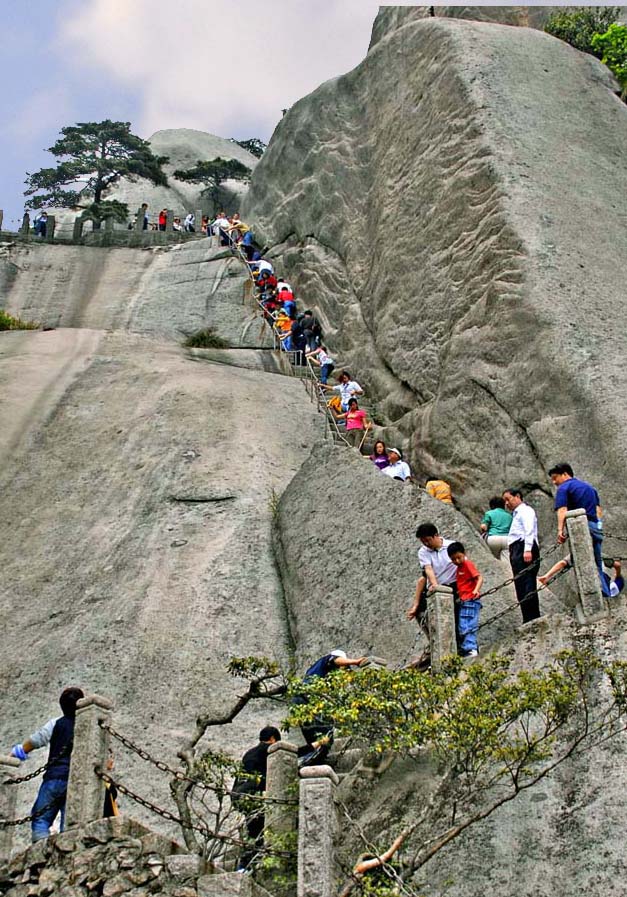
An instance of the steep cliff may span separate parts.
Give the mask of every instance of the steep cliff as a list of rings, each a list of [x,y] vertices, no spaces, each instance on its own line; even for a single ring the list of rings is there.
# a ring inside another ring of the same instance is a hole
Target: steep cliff
[[[623,409],[627,394],[627,381],[621,359],[627,348],[622,269],[627,252],[623,213],[626,190],[627,107],[617,99],[609,71],[592,58],[537,30],[446,18],[415,18],[411,14],[375,44],[362,64],[297,103],[279,124],[264,158],[256,169],[244,212],[273,246],[307,304],[318,309],[330,345],[373,396],[392,441],[405,440],[419,474],[436,470],[452,481],[463,508],[476,513],[492,491],[510,481],[547,490],[546,466],[563,457],[600,486],[612,522],[626,519],[613,492],[627,459]]]

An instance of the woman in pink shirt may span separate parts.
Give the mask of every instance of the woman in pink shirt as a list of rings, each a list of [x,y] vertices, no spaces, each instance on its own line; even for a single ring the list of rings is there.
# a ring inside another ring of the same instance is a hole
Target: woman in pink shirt
[[[349,400],[347,412],[337,415],[337,419],[346,419],[346,439],[353,447],[357,447],[361,450],[365,437],[367,431],[372,427],[372,423],[368,421],[366,411],[359,408],[357,399],[353,397]]]

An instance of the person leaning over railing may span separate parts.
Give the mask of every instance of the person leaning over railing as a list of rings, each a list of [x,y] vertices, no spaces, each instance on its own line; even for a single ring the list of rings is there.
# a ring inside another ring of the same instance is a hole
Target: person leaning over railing
[[[320,346],[309,351],[307,351],[306,356],[310,362],[320,366],[320,382],[323,386],[327,384],[330,375],[335,367],[335,362],[329,354],[325,345],[321,344]]]
[[[85,695],[79,687],[68,687],[62,692],[59,702],[63,713],[62,717],[51,719],[21,744],[14,745],[10,755],[24,762],[31,752],[49,744],[48,760],[39,791],[31,812],[32,841],[35,842],[50,836],[50,828],[59,812],[61,816],[60,831],[64,831],[65,808],[71,756],[73,745],[74,727],[77,702]]]

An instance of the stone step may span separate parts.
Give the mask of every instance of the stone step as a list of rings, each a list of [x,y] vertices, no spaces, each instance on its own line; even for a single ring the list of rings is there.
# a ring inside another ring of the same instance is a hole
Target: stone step
[[[197,882],[198,897],[273,897],[270,893],[253,880],[250,874],[230,872],[201,876]]]

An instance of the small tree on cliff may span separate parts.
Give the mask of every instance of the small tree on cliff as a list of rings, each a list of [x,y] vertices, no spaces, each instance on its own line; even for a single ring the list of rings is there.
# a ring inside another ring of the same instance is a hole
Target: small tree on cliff
[[[247,166],[234,159],[224,159],[218,157],[212,160],[198,160],[194,168],[174,171],[174,177],[183,181],[200,184],[205,187],[200,194],[210,196],[216,209],[220,201],[220,185],[228,179],[245,180],[249,178],[251,171]]]
[[[613,73],[621,85],[621,99],[627,99],[627,25],[612,24],[605,33],[595,35],[592,40],[592,44],[595,51],[601,54],[601,60]]]
[[[624,731],[627,708],[627,663],[605,662],[586,651],[563,652],[541,670],[513,672],[505,658],[493,656],[468,668],[454,657],[447,668],[426,674],[412,669],[396,671],[377,669],[335,673],[306,684],[296,679],[290,683],[289,694],[307,695],[307,703],[290,706],[289,726],[333,719],[336,734],[367,743],[374,754],[389,752],[401,758],[425,750],[440,770],[430,795],[416,794],[416,807],[404,807],[410,821],[400,822],[390,844],[374,845],[352,818],[349,806],[341,805],[345,823],[353,827],[357,841],[362,840],[364,854],[346,870],[347,880],[340,893],[384,897],[395,894],[415,895],[410,884],[413,875],[443,848],[505,804],[542,782],[556,768]],[[286,678],[276,663],[264,658],[234,659],[229,666],[230,674],[248,681],[248,688],[220,712],[200,715],[194,733],[180,753],[188,779],[179,775],[170,783],[188,848],[211,857],[213,844],[220,848],[236,829],[224,830],[225,808],[211,815],[194,794],[194,780],[213,781],[221,775],[220,793],[229,793],[223,773],[230,770],[222,757],[206,753],[197,758],[195,749],[211,727],[230,724],[251,700],[285,701]],[[402,846],[406,856],[401,864],[396,857]],[[206,837],[197,838],[199,822]]]
[[[260,159],[267,148],[267,144],[258,138],[251,138],[246,140],[240,141],[233,138],[229,139],[250,153]]]
[[[617,21],[621,8],[616,6],[600,7],[591,7],[567,7],[553,14],[546,23],[544,30],[548,33],[568,43],[577,49],[594,55],[600,59],[603,54],[601,50],[593,46],[593,36],[606,32],[609,26]]]
[[[94,197],[88,209],[98,221],[108,217],[125,220],[129,211],[124,203],[102,200],[103,193],[123,177],[133,180],[145,179],[156,185],[167,186],[167,177],[161,168],[169,159],[152,154],[149,143],[131,133],[130,123],[107,121],[87,122],[61,128],[61,136],[49,150],[57,159],[56,167],[44,168],[27,176],[25,196],[31,197],[26,204],[27,208],[34,209],[50,206],[75,208],[86,194]]]

